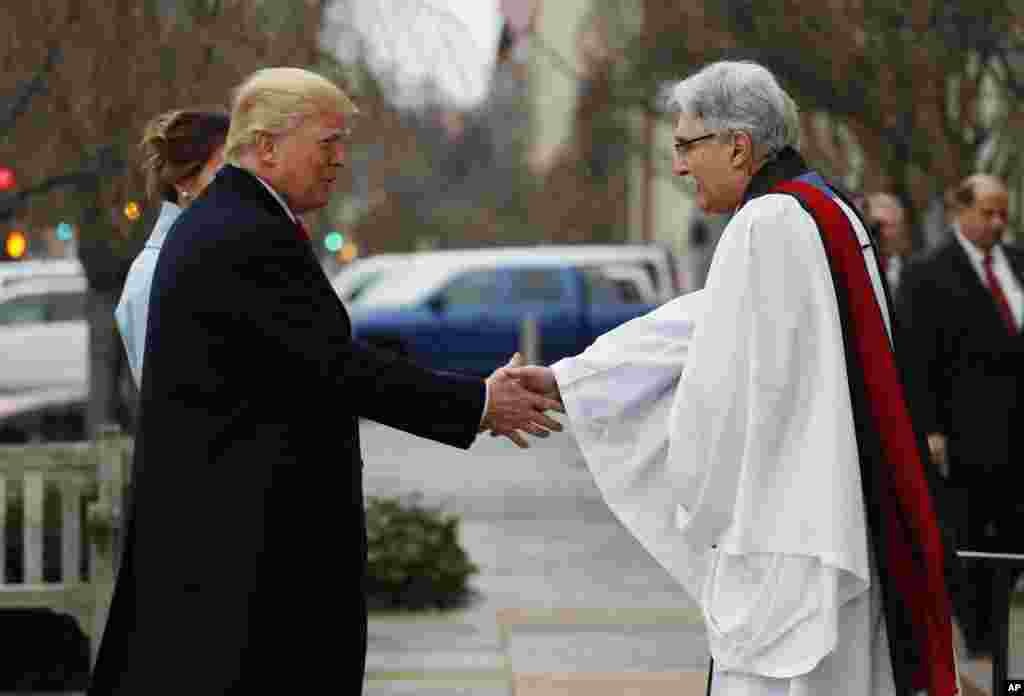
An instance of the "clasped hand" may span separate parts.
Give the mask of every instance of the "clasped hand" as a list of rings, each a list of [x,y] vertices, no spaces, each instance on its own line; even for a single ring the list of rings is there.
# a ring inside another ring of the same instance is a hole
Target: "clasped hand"
[[[520,354],[516,353],[507,365],[498,369],[486,379],[488,398],[487,410],[480,427],[480,432],[490,431],[492,436],[505,436],[521,448],[528,448],[529,444],[521,431],[540,437],[548,437],[551,431],[559,432],[563,430],[562,424],[547,415],[547,411],[565,412],[554,376],[550,368],[539,366],[524,366]]]

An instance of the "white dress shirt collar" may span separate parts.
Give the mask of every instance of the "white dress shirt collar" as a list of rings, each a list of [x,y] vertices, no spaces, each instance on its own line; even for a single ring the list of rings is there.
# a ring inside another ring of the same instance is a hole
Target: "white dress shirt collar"
[[[1004,251],[1002,243],[996,243],[991,250],[992,260],[992,270],[1006,298],[1017,327],[1021,326],[1024,321],[1024,286],[1018,279]],[[958,225],[953,223],[954,235],[965,252],[981,283],[986,289],[990,287],[984,267],[984,259],[985,253],[963,235]]]

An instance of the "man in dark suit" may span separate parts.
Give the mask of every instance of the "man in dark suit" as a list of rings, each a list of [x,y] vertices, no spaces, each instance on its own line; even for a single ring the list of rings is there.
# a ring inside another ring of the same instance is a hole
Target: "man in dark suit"
[[[1019,488],[1015,483],[1020,473],[1014,433],[1021,427],[1020,393],[1024,382],[1024,336],[1020,333],[1024,308],[1024,252],[1001,243],[1008,216],[1008,190],[998,178],[974,174],[957,187],[954,196],[954,240],[912,265],[903,285],[901,313],[910,350],[911,406],[927,435],[932,458],[944,476],[948,492],[947,520],[955,527],[958,548],[985,551],[1024,551],[1020,543]],[[968,593],[959,611],[969,653],[990,656],[993,645],[991,603],[991,571],[982,566],[967,566]]]
[[[362,690],[366,640],[364,577],[366,545],[358,419],[364,417],[456,447],[468,448],[479,431],[490,430],[526,445],[519,430],[542,436],[562,427],[544,413],[561,405],[525,389],[500,370],[486,380],[430,371],[353,342],[346,310],[332,290],[308,244],[298,216],[326,205],[343,160],[348,119],[356,110],[341,90],[323,77],[300,69],[276,68],[255,73],[236,91],[224,169],[170,230],[155,269],[141,385],[141,419],[136,441],[133,495],[122,560],[107,624],[89,694],[138,696],[324,692],[358,694]]]
[[[879,260],[880,267],[885,275],[891,296],[897,302],[902,288],[902,279],[907,267],[907,262],[913,250],[913,242],[906,218],[906,211],[898,196],[885,192],[875,192],[865,198],[865,216],[880,251]]]

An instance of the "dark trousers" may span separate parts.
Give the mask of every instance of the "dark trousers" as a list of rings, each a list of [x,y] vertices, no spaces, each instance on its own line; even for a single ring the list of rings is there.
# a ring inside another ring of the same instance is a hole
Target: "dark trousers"
[[[992,491],[982,492],[964,487],[947,487],[940,510],[944,509],[943,520],[947,540],[958,550],[1000,553],[1022,553],[1021,538],[1013,532],[1015,519],[1024,519],[1009,512],[1005,506],[993,504]],[[969,656],[992,655],[997,639],[994,630],[996,612],[1005,612],[1007,607],[995,607],[993,603],[993,586],[996,568],[990,563],[974,559],[957,560],[947,574],[949,589],[954,611],[962,630]],[[1012,588],[1024,570],[1015,567],[1010,578]]]

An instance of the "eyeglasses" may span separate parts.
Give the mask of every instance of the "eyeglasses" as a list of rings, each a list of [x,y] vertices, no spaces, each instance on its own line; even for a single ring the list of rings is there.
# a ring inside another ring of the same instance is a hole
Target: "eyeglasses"
[[[694,144],[714,137],[719,134],[715,132],[711,132],[703,135],[688,139],[676,138],[674,146],[677,153],[681,156],[686,156],[690,154]]]

